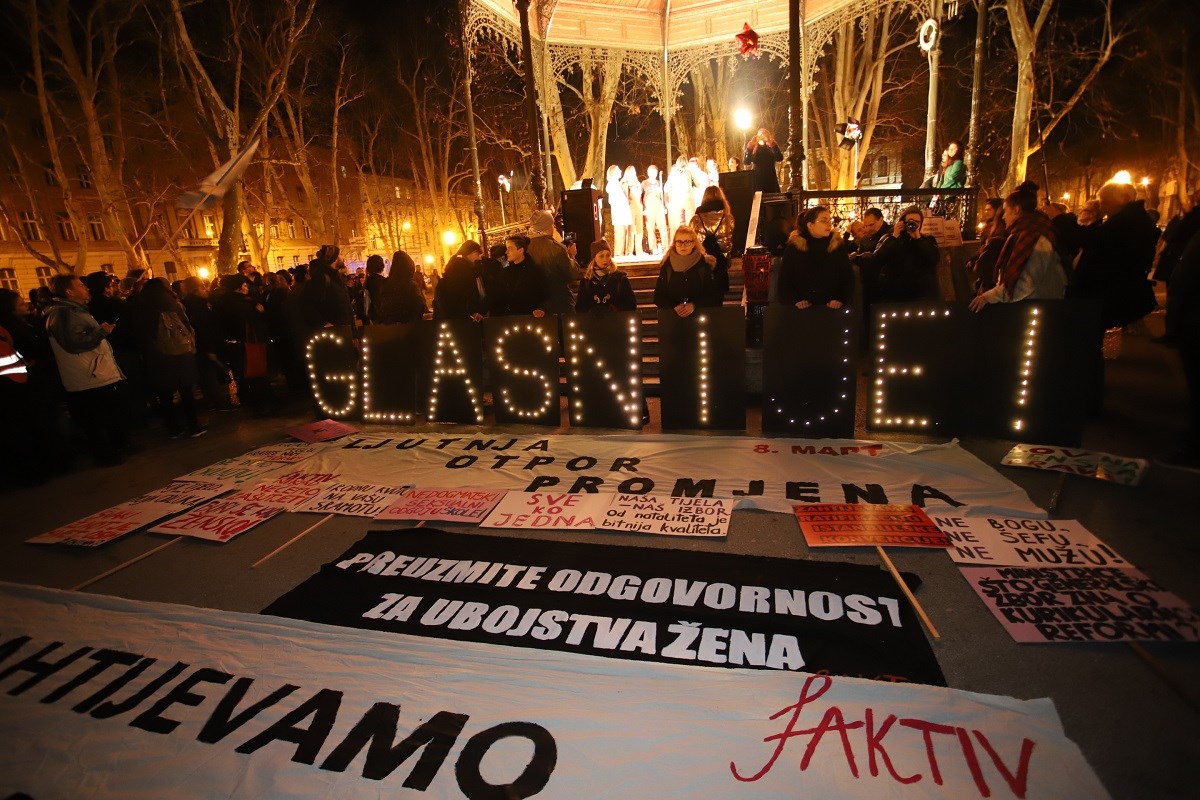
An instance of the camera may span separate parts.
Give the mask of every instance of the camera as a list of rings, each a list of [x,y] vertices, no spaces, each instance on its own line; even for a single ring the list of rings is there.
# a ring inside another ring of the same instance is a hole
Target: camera
[[[922,224],[915,220],[907,219],[903,223],[904,230],[910,233],[918,232]]]

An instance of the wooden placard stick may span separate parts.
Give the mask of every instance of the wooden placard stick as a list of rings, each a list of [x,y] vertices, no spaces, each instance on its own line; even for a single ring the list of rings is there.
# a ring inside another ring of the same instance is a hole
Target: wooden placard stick
[[[253,570],[288,547],[295,542],[334,517],[334,514],[329,514],[324,517],[272,551],[250,566]]]
[[[178,536],[146,552],[116,566],[77,585],[69,588],[72,591],[77,591],[99,581],[140,561],[160,551],[184,537]]]
[[[931,635],[936,640],[941,638],[938,631],[920,604],[911,591],[882,547],[877,545],[875,548],[895,581],[906,597]]]

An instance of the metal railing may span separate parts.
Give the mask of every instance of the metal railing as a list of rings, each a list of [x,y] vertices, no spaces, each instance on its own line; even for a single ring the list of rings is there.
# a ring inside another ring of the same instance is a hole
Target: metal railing
[[[860,219],[868,208],[879,208],[887,222],[893,223],[906,208],[913,205],[932,210],[934,215],[958,220],[964,239],[974,239],[977,235],[978,190],[974,188],[952,189],[876,189],[799,191],[791,194],[796,208],[802,209],[817,205],[828,206],[836,226],[843,229],[852,220]]]

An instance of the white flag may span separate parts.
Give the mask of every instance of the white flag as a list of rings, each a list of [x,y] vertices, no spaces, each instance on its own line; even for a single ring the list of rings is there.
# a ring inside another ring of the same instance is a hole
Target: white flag
[[[248,145],[231,159],[223,164],[200,182],[199,191],[185,193],[178,198],[175,205],[180,208],[209,208],[216,204],[245,171],[252,159],[261,141],[256,136]]]

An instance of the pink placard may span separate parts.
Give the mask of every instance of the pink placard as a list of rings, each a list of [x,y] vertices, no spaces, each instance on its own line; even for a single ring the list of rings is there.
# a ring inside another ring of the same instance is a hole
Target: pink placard
[[[491,491],[451,488],[419,487],[411,489],[393,501],[385,511],[374,518],[378,520],[415,520],[457,522],[476,524],[482,521],[507,492],[501,491]]]
[[[356,433],[358,429],[339,421],[328,419],[289,428],[284,431],[287,435],[304,442],[313,443],[333,440],[352,433]]]
[[[1181,599],[1133,568],[1103,567],[1086,568],[966,567],[961,569],[962,574],[1015,641],[1025,643],[1100,642],[1126,641],[1200,641],[1200,616]]]

